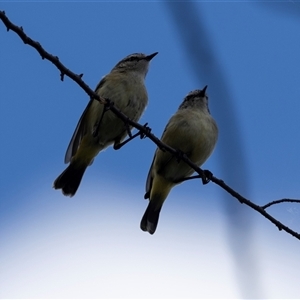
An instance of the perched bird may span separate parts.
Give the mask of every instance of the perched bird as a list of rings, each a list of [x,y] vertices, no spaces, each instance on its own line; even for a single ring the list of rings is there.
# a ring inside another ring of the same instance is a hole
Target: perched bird
[[[218,129],[216,123],[210,114],[208,107],[208,98],[206,94],[207,85],[201,90],[195,90],[189,93],[184,99],[178,110],[170,119],[162,135],[161,141],[181,153],[183,153],[194,163],[200,167],[208,158],[211,154],[216,144],[218,135]],[[141,221],[140,227],[144,231],[148,231],[151,235],[155,232],[158,222],[160,212],[163,204],[171,189],[183,179],[191,175],[195,171],[183,161],[178,159],[172,154],[157,148],[147,178],[145,199],[149,199],[149,203]]]
[[[77,126],[67,149],[65,157],[65,163],[71,163],[54,182],[54,189],[62,189],[62,193],[67,196],[72,196],[76,193],[86,168],[91,165],[96,155],[102,150],[113,144],[116,146],[120,144],[127,135],[128,125],[109,110],[105,111],[104,105],[93,99],[91,99],[78,122]],[[148,55],[137,53],[131,54],[123,59],[112,69],[110,73],[103,77],[95,90],[98,95],[113,102],[115,107],[121,111],[128,117],[134,121],[138,121],[142,114],[147,104],[148,100],[147,92],[144,81],[148,70],[150,61],[158,52]]]

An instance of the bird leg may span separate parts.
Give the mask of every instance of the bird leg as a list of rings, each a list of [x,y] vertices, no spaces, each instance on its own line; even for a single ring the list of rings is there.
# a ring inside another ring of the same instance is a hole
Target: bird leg
[[[132,134],[129,127],[128,123],[125,123],[126,129],[129,136],[130,137],[121,143],[119,141],[114,144],[113,148],[116,150],[118,150],[130,141],[139,136],[140,136],[141,139],[145,138],[148,135],[146,134],[151,132],[151,128],[147,127],[148,123],[146,123],[143,127],[145,128],[146,132],[146,133],[140,130],[136,133],[133,136]]]
[[[174,181],[174,183],[181,183],[188,180],[196,179],[201,178],[202,180],[203,185],[204,185],[210,182],[211,179],[213,175],[209,170],[203,170],[203,171],[202,175],[196,175],[188,177],[187,177]]]
[[[209,183],[213,175],[209,170],[204,170],[200,169],[202,174],[192,176],[183,178],[173,181],[175,183],[180,183],[184,181],[190,180],[192,179],[201,178],[202,180],[203,185]],[[188,158],[187,154],[181,151],[180,149],[176,149],[177,154],[176,157],[178,163],[180,163],[180,162],[183,158],[184,157]]]

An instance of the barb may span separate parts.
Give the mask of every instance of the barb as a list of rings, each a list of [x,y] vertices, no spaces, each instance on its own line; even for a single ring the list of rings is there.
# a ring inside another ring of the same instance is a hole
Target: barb
[[[43,48],[39,42],[33,40],[26,35],[24,31],[22,26],[19,27],[12,23],[6,16],[4,11],[0,11],[0,18],[6,26],[7,31],[12,30],[21,38],[24,43],[29,45],[36,49],[41,56],[43,60],[45,59],[53,63],[60,71],[60,77],[63,82],[65,75],[72,79],[92,98],[94,98],[104,104],[108,102],[95,93],[82,79],[83,75],[82,73],[78,75],[72,72],[62,64],[59,60],[58,56],[54,56],[49,53]]]
[[[280,231],[283,230],[300,240],[300,235],[298,232],[294,231],[280,222],[265,211],[265,206],[260,206],[243,197],[227,185],[226,186],[225,182],[213,176],[212,175],[211,181],[223,188],[225,190],[231,195],[235,198],[239,200],[242,204],[245,204],[253,209],[258,212],[274,224]],[[297,200],[298,203],[300,203],[300,200]],[[292,201],[290,202],[294,202],[296,201]],[[267,207],[269,206],[271,205],[267,205]]]
[[[186,155],[181,155],[178,151],[163,143],[153,134],[151,132],[148,127],[135,122],[130,119],[113,105],[110,104],[110,100],[102,98],[93,91],[82,79],[83,74],[76,75],[62,64],[57,56],[52,55],[43,48],[40,43],[33,40],[26,35],[22,27],[19,27],[13,24],[7,17],[4,11],[0,11],[0,18],[7,27],[7,31],[12,30],[22,39],[24,43],[29,45],[36,49],[43,59],[50,60],[60,71],[61,80],[63,80],[64,76],[67,76],[76,82],[90,97],[99,101],[103,104],[110,105],[110,109],[115,114],[126,123],[138,129],[142,135],[147,137],[151,140],[161,149],[169,152],[180,160],[182,160],[198,173],[201,176],[193,176],[193,179],[202,178],[203,182],[208,179],[216,184],[222,188],[235,198],[241,203],[250,207],[262,215],[275,225],[279,230],[283,230],[300,240],[300,234],[281,223],[265,211],[265,208],[278,203],[287,202],[295,202],[300,203],[300,200],[284,199],[271,202],[263,206],[257,205],[242,196],[231,188],[222,180],[217,178],[210,173],[209,179],[206,175],[207,171],[204,171],[187,158]]]
[[[300,200],[295,199],[291,199],[283,198],[285,199],[275,200],[270,202],[260,207],[265,210],[267,208],[273,205],[279,204],[282,203],[288,203],[286,202],[293,203],[300,203]]]

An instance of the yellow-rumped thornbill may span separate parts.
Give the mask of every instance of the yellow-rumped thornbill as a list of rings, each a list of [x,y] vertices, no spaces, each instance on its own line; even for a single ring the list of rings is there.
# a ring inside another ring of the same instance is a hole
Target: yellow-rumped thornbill
[[[210,114],[208,107],[208,98],[206,94],[207,85],[201,90],[195,90],[189,93],[184,99],[178,110],[170,119],[162,135],[161,141],[174,149],[183,153],[195,164],[199,167],[206,161],[213,151],[217,141],[218,135],[218,129],[215,121]],[[158,222],[160,212],[163,204],[171,189],[183,179],[189,177],[195,171],[182,160],[178,160],[174,155],[166,151],[157,148],[154,158],[147,177],[145,199],[149,199],[149,204],[142,218],[140,225],[141,229],[152,234],[155,232]]]
[[[109,110],[105,110],[105,106],[95,99],[91,99],[78,122],[77,126],[67,149],[65,157],[65,162],[70,164],[54,182],[54,189],[61,189],[63,194],[67,196],[72,196],[76,193],[86,168],[91,164],[98,153],[112,144],[116,147],[123,141],[128,132],[128,125]],[[148,71],[150,61],[158,52],[148,55],[137,53],[131,54],[123,59],[112,69],[110,73],[103,77],[95,90],[98,95],[113,102],[115,107],[117,108],[133,121],[137,122],[144,111],[148,102],[148,97],[145,85],[145,78]]]

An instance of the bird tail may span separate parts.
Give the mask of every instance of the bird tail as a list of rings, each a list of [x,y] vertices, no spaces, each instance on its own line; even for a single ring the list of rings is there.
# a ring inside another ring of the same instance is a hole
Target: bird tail
[[[153,201],[149,201],[149,202],[148,206],[143,216],[140,224],[140,228],[144,231],[148,231],[150,234],[154,234],[154,233],[156,230],[159,218],[159,215],[162,207],[162,203],[161,205],[155,205],[157,204]]]
[[[74,196],[80,184],[82,178],[87,167],[87,165],[80,165],[72,163],[71,163],[54,182],[53,187],[56,189],[62,189],[62,193],[66,196],[70,196],[70,197]]]
[[[150,193],[150,200],[147,208],[143,216],[140,224],[140,228],[144,231],[146,231],[153,235],[156,230],[157,226],[161,209],[163,204],[169,193],[171,189],[174,184],[162,177],[158,175],[156,175],[152,183],[152,187]]]

